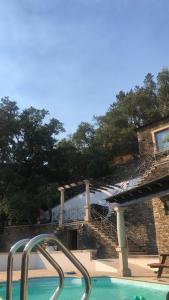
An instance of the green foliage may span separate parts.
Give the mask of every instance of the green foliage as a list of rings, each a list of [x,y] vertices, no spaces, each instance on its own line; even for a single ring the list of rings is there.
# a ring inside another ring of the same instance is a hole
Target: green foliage
[[[160,113],[162,117],[168,116],[169,114],[169,70],[166,68],[165,68],[160,72],[159,73],[157,77],[157,83],[158,89],[157,94],[159,103]]]
[[[153,75],[149,73],[146,76],[144,80],[144,84],[141,88],[137,86],[126,93],[122,91],[119,92],[114,103],[110,107],[107,113],[103,116],[95,118],[97,122],[98,128],[95,135],[95,139],[98,145],[101,145],[102,150],[109,154],[109,157],[131,153],[135,154],[138,152],[136,130],[138,127],[160,119],[165,116],[169,115],[169,71],[165,69],[157,75],[157,84],[153,79]]]
[[[11,101],[8,97],[2,98],[0,102],[0,214],[1,222],[5,222],[10,219],[17,224],[24,223],[35,223],[41,209],[47,209],[50,211],[52,206],[58,203],[59,199],[59,194],[57,191],[57,186],[67,181],[79,180],[83,177],[99,177],[107,175],[112,172],[112,160],[116,155],[134,154],[138,153],[136,131],[138,127],[160,119],[169,115],[169,70],[165,68],[157,75],[157,81],[154,81],[152,73],[147,74],[141,87],[137,86],[128,92],[120,91],[115,100],[104,115],[94,117],[95,125],[85,122],[81,122],[78,127],[76,132],[69,138],[58,141],[58,134],[64,131],[63,125],[58,119],[52,119],[47,122],[46,119],[48,113],[45,109],[39,110],[32,107],[20,111],[15,101]],[[168,142],[168,136],[165,141]]]
[[[75,145],[79,150],[84,151],[84,150],[89,148],[91,145],[93,141],[94,135],[95,133],[94,126],[86,122],[81,122],[77,129],[77,130],[73,135],[72,140]]]
[[[44,110],[38,110],[32,107],[20,112],[15,102],[9,100],[9,98],[2,98],[0,105],[0,137],[0,193],[1,197],[0,202],[1,212],[1,216],[7,215],[10,220],[12,220],[17,223],[30,223],[35,222],[39,214],[40,209],[45,202],[48,209],[53,203],[53,199],[56,198],[56,190],[49,194],[49,188],[55,180],[55,185],[57,180],[57,176],[49,176],[48,163],[51,152],[55,150],[55,146],[57,142],[56,138],[57,134],[63,131],[63,125],[56,119],[52,119],[48,122],[44,121],[48,112]]]

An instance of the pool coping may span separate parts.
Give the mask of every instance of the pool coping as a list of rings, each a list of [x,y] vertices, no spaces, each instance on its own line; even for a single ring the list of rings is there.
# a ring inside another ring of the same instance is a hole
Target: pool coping
[[[129,277],[124,277],[109,275],[104,275],[98,274],[100,275],[94,274],[96,275],[90,275],[90,278],[113,278],[123,280],[125,280],[137,282],[150,283],[154,284],[163,285],[169,286],[169,282],[161,281],[160,281],[156,279],[152,280],[138,279],[133,278]],[[33,279],[50,278],[55,278],[59,276],[50,275],[46,275],[44,276],[31,276],[27,278],[29,279]],[[68,278],[78,278],[83,279],[83,276],[79,275],[81,274],[73,275],[69,275],[67,274],[63,277]],[[18,278],[20,279],[13,280],[13,283],[19,282],[22,279]],[[4,281],[0,281],[0,285],[6,283],[6,280],[2,280]],[[169,280],[169,277],[168,278]]]

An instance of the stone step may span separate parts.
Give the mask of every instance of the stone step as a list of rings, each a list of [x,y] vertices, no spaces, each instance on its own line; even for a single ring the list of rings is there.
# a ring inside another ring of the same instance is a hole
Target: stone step
[[[108,245],[114,249],[116,248],[118,243],[117,240],[118,239],[114,240],[112,238],[108,236],[100,230],[93,224],[89,224],[89,228],[98,236],[103,240],[106,245]],[[140,251],[140,247],[136,245],[133,245],[131,240],[131,243],[130,241],[128,245],[129,247],[129,254],[132,255],[144,255],[147,253],[144,251]]]
[[[141,256],[146,255],[146,252],[134,251],[130,250],[132,251],[128,251],[129,255],[132,256]]]
[[[94,226],[96,225],[90,224],[88,225],[90,229],[94,232],[96,232],[94,233],[98,235],[107,243],[112,244],[112,246],[115,246],[116,245],[116,241],[115,241],[110,237],[108,236],[103,232],[97,228]]]
[[[152,171],[156,169],[154,166],[153,168],[149,168],[151,169],[145,171],[144,175],[146,175],[152,173]]]
[[[113,241],[113,239],[100,231],[97,231],[93,229],[94,232],[104,239],[107,240]]]
[[[162,165],[169,164],[169,160],[165,160],[165,161],[155,163],[154,166],[157,167]]]
[[[160,161],[154,162],[152,166],[147,170],[145,172],[143,175],[143,178],[147,177],[147,176],[157,169],[158,166],[163,166],[161,165],[169,164],[169,160],[168,156],[166,160],[166,158]]]

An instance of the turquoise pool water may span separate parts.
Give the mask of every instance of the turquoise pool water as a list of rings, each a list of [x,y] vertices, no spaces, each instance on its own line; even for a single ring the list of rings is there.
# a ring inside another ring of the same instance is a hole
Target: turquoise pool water
[[[169,296],[167,296],[169,289],[169,285],[165,285],[149,283],[127,280],[118,279],[112,278],[100,277],[98,278],[92,278],[92,291],[90,296],[90,300],[169,300]],[[29,285],[28,300],[49,300],[52,293],[55,289],[58,282],[58,278],[39,278],[37,279],[29,279]],[[77,300],[81,299],[83,291],[84,284],[82,279],[78,278],[65,278],[65,287],[60,296],[59,300]],[[19,300],[19,282],[15,282],[13,285],[13,300]],[[0,297],[5,300],[5,284],[1,283],[0,286]]]

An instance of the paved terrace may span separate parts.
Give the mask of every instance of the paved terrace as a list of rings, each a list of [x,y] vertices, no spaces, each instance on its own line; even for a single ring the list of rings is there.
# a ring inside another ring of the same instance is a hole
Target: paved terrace
[[[122,279],[124,279],[137,280],[151,282],[167,284],[169,284],[169,274],[163,274],[161,279],[157,280],[155,272],[146,265],[149,263],[154,262],[158,262],[158,257],[156,256],[133,256],[129,258],[129,268],[131,269],[132,273],[132,277],[127,277]],[[102,270],[97,271],[93,272],[90,271],[90,276],[104,276],[120,278],[117,273],[118,265],[118,259],[102,259],[96,261],[102,265]],[[56,276],[56,272],[55,270],[40,269],[38,270],[29,270],[29,278],[38,277],[49,277]],[[19,280],[20,278],[20,272],[18,271],[14,271],[13,274],[13,280]],[[6,281],[6,272],[0,272],[0,282]],[[81,273],[77,273],[74,275],[65,275],[66,277],[68,276],[72,277],[73,276],[81,277]]]

